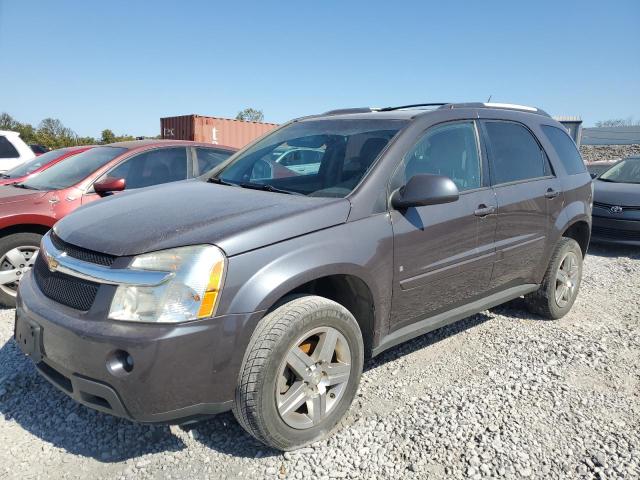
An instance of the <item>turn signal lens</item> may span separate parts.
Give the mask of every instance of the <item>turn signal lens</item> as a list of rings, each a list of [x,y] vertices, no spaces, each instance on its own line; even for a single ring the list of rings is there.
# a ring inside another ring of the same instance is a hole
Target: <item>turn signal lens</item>
[[[217,262],[211,271],[208,284],[205,292],[198,312],[198,318],[204,318],[212,316],[214,311],[222,282],[224,266],[224,262]]]

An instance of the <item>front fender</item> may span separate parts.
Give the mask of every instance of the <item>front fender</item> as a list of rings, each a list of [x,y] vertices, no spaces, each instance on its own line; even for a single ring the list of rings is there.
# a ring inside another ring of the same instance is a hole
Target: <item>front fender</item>
[[[227,273],[218,311],[220,315],[238,313],[245,313],[268,310],[282,297],[296,288],[310,281],[331,275],[343,274],[358,277],[368,286],[374,301],[375,325],[376,330],[387,323],[391,299],[393,264],[392,228],[386,213],[311,233],[229,258]]]

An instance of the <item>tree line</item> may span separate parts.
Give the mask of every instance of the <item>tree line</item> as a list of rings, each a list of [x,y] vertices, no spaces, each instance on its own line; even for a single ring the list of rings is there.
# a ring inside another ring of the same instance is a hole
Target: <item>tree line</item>
[[[46,118],[39,123],[36,127],[28,123],[24,123],[15,119],[9,114],[5,112],[0,114],[0,130],[7,130],[19,132],[22,139],[25,143],[42,145],[51,149],[80,145],[106,144],[120,141],[135,140],[135,137],[127,134],[121,135],[115,135],[113,131],[109,129],[104,129],[101,133],[101,137],[97,138],[89,136],[79,136],[71,129],[65,126],[59,119],[51,118]]]

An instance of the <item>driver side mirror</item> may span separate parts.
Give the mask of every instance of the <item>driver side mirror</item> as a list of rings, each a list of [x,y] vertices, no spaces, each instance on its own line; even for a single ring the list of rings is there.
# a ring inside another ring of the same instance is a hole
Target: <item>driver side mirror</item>
[[[594,179],[598,176],[597,173],[592,173],[594,172],[590,173],[590,177],[593,179]]]
[[[393,192],[391,196],[391,205],[396,209],[405,209],[411,207],[423,206],[447,203],[457,201],[459,197],[459,192],[457,187],[451,179],[445,176],[428,174],[419,174],[411,177],[407,184]]]
[[[126,186],[126,182],[124,178],[107,177],[102,180],[93,184],[93,186],[95,191],[99,196],[103,197],[108,195],[114,192],[121,191],[125,190]]]

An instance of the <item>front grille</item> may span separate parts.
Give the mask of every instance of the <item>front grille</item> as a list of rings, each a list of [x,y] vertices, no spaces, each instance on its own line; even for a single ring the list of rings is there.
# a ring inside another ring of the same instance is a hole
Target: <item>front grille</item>
[[[627,230],[608,228],[604,227],[594,226],[592,229],[592,235],[597,237],[610,239],[615,240],[621,240],[640,241],[640,230],[635,231],[633,230]]]
[[[78,310],[87,311],[90,309],[94,301],[99,287],[98,283],[92,282],[58,272],[51,272],[48,267],[43,255],[38,255],[35,262],[33,271],[35,280],[38,286],[45,296],[59,303]]]
[[[117,257],[112,255],[97,252],[73,245],[67,243],[62,240],[52,232],[51,235],[51,240],[56,249],[64,252],[69,256],[83,261],[106,266],[111,266]]]
[[[598,202],[593,202],[594,207],[597,207],[609,210],[612,207],[616,206],[620,206],[621,207],[623,211],[631,211],[640,210],[640,206],[623,206]]]

